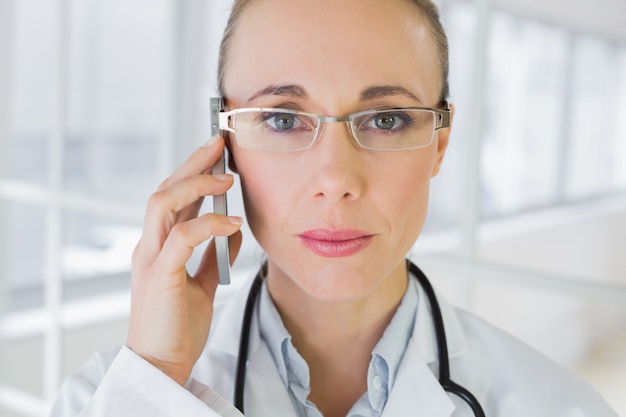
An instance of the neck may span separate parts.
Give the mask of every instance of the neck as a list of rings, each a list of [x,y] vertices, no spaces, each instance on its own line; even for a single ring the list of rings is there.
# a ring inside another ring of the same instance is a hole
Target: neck
[[[352,405],[367,390],[367,374],[372,351],[390,322],[406,290],[408,283],[406,267],[403,262],[383,279],[377,287],[362,297],[345,301],[332,301],[320,300],[303,291],[292,279],[272,270],[271,263],[268,272],[268,289],[285,325],[291,336],[293,344],[309,366],[311,378],[311,393],[309,397],[326,416],[335,415],[346,415]]]
[[[328,347],[345,346],[347,342],[364,342],[368,339],[372,349],[381,336],[394,314],[406,290],[408,283],[406,265],[402,262],[370,292],[358,298],[344,301],[328,301],[313,297],[301,289],[294,280],[276,271],[276,267],[269,265],[267,283],[270,294],[298,350],[309,348],[331,354]],[[352,353],[355,347],[348,345]]]

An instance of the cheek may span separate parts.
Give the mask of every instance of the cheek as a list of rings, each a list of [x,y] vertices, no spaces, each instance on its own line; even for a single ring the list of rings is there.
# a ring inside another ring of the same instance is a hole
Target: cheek
[[[433,158],[426,158],[422,155],[416,155],[403,163],[396,163],[393,173],[385,178],[385,182],[379,185],[379,197],[381,210],[388,218],[392,232],[390,238],[394,240],[394,244],[411,247],[421,231],[426,217],[428,206],[430,182]]]
[[[253,233],[258,239],[257,232],[257,226],[261,221],[264,212],[273,210],[273,204],[276,199],[269,196],[275,195],[275,190],[270,190],[267,186],[261,179],[262,175],[252,175],[244,170],[240,170],[240,174],[243,198],[247,221]]]
[[[368,216],[370,222],[377,227],[386,222],[388,248],[395,248],[399,251],[410,250],[422,229],[428,208],[429,188],[432,168],[434,163],[434,152],[419,151],[403,154],[378,154],[372,159],[363,161],[369,168],[362,171],[367,178],[363,180],[364,187],[361,201],[357,204],[359,213]],[[304,208],[311,206],[302,201],[302,191],[310,180],[307,176],[297,175],[292,163],[270,159],[260,158],[253,153],[240,150],[235,156],[241,181],[247,221],[256,239],[266,251],[272,252],[272,248],[280,247],[280,236],[291,231],[289,222],[297,221],[294,216],[302,215]]]
[[[272,163],[265,163],[252,155],[247,155],[237,155],[237,165],[241,182],[243,197],[247,220],[252,232],[259,243],[263,244],[268,237],[264,230],[271,229],[282,229],[282,223],[287,216],[291,202],[289,198],[293,199],[294,189],[293,177],[283,173]]]

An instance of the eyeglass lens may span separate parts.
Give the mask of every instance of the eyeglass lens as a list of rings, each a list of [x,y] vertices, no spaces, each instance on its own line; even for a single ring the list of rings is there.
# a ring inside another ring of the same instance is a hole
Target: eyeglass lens
[[[259,111],[253,109],[235,113],[232,123],[238,144],[243,148],[276,152],[304,150],[311,146],[317,138],[322,121],[317,116],[279,109]],[[394,109],[376,111],[362,112],[350,117],[350,128],[360,146],[367,149],[392,150],[414,149],[427,146],[431,143],[435,131],[437,114],[433,111],[418,109]]]

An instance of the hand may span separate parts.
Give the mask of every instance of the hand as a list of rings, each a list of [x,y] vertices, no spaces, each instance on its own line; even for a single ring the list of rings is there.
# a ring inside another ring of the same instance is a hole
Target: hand
[[[191,373],[192,368],[203,350],[208,337],[213,311],[213,303],[218,280],[214,242],[210,242],[202,257],[198,270],[192,277],[185,267],[195,247],[214,236],[231,236],[230,243],[231,264],[235,258],[241,246],[241,218],[223,216],[211,213],[198,216],[204,196],[224,193],[234,184],[232,175],[210,176],[211,168],[221,154],[225,143],[217,136],[211,142],[195,151],[185,163],[170,177],[164,181],[150,198],[145,218],[142,236],[133,254],[132,271],[131,310],[127,346],[180,384],[185,384]]]

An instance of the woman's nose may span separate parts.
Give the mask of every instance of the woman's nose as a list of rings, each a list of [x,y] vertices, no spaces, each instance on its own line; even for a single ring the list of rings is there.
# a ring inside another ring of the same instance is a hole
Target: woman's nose
[[[309,165],[311,169],[311,194],[316,199],[331,202],[346,201],[358,199],[361,195],[365,186],[366,173],[363,158],[366,150],[361,148],[352,137],[349,128],[346,123],[339,123],[335,122],[322,125],[319,139],[309,151]]]

